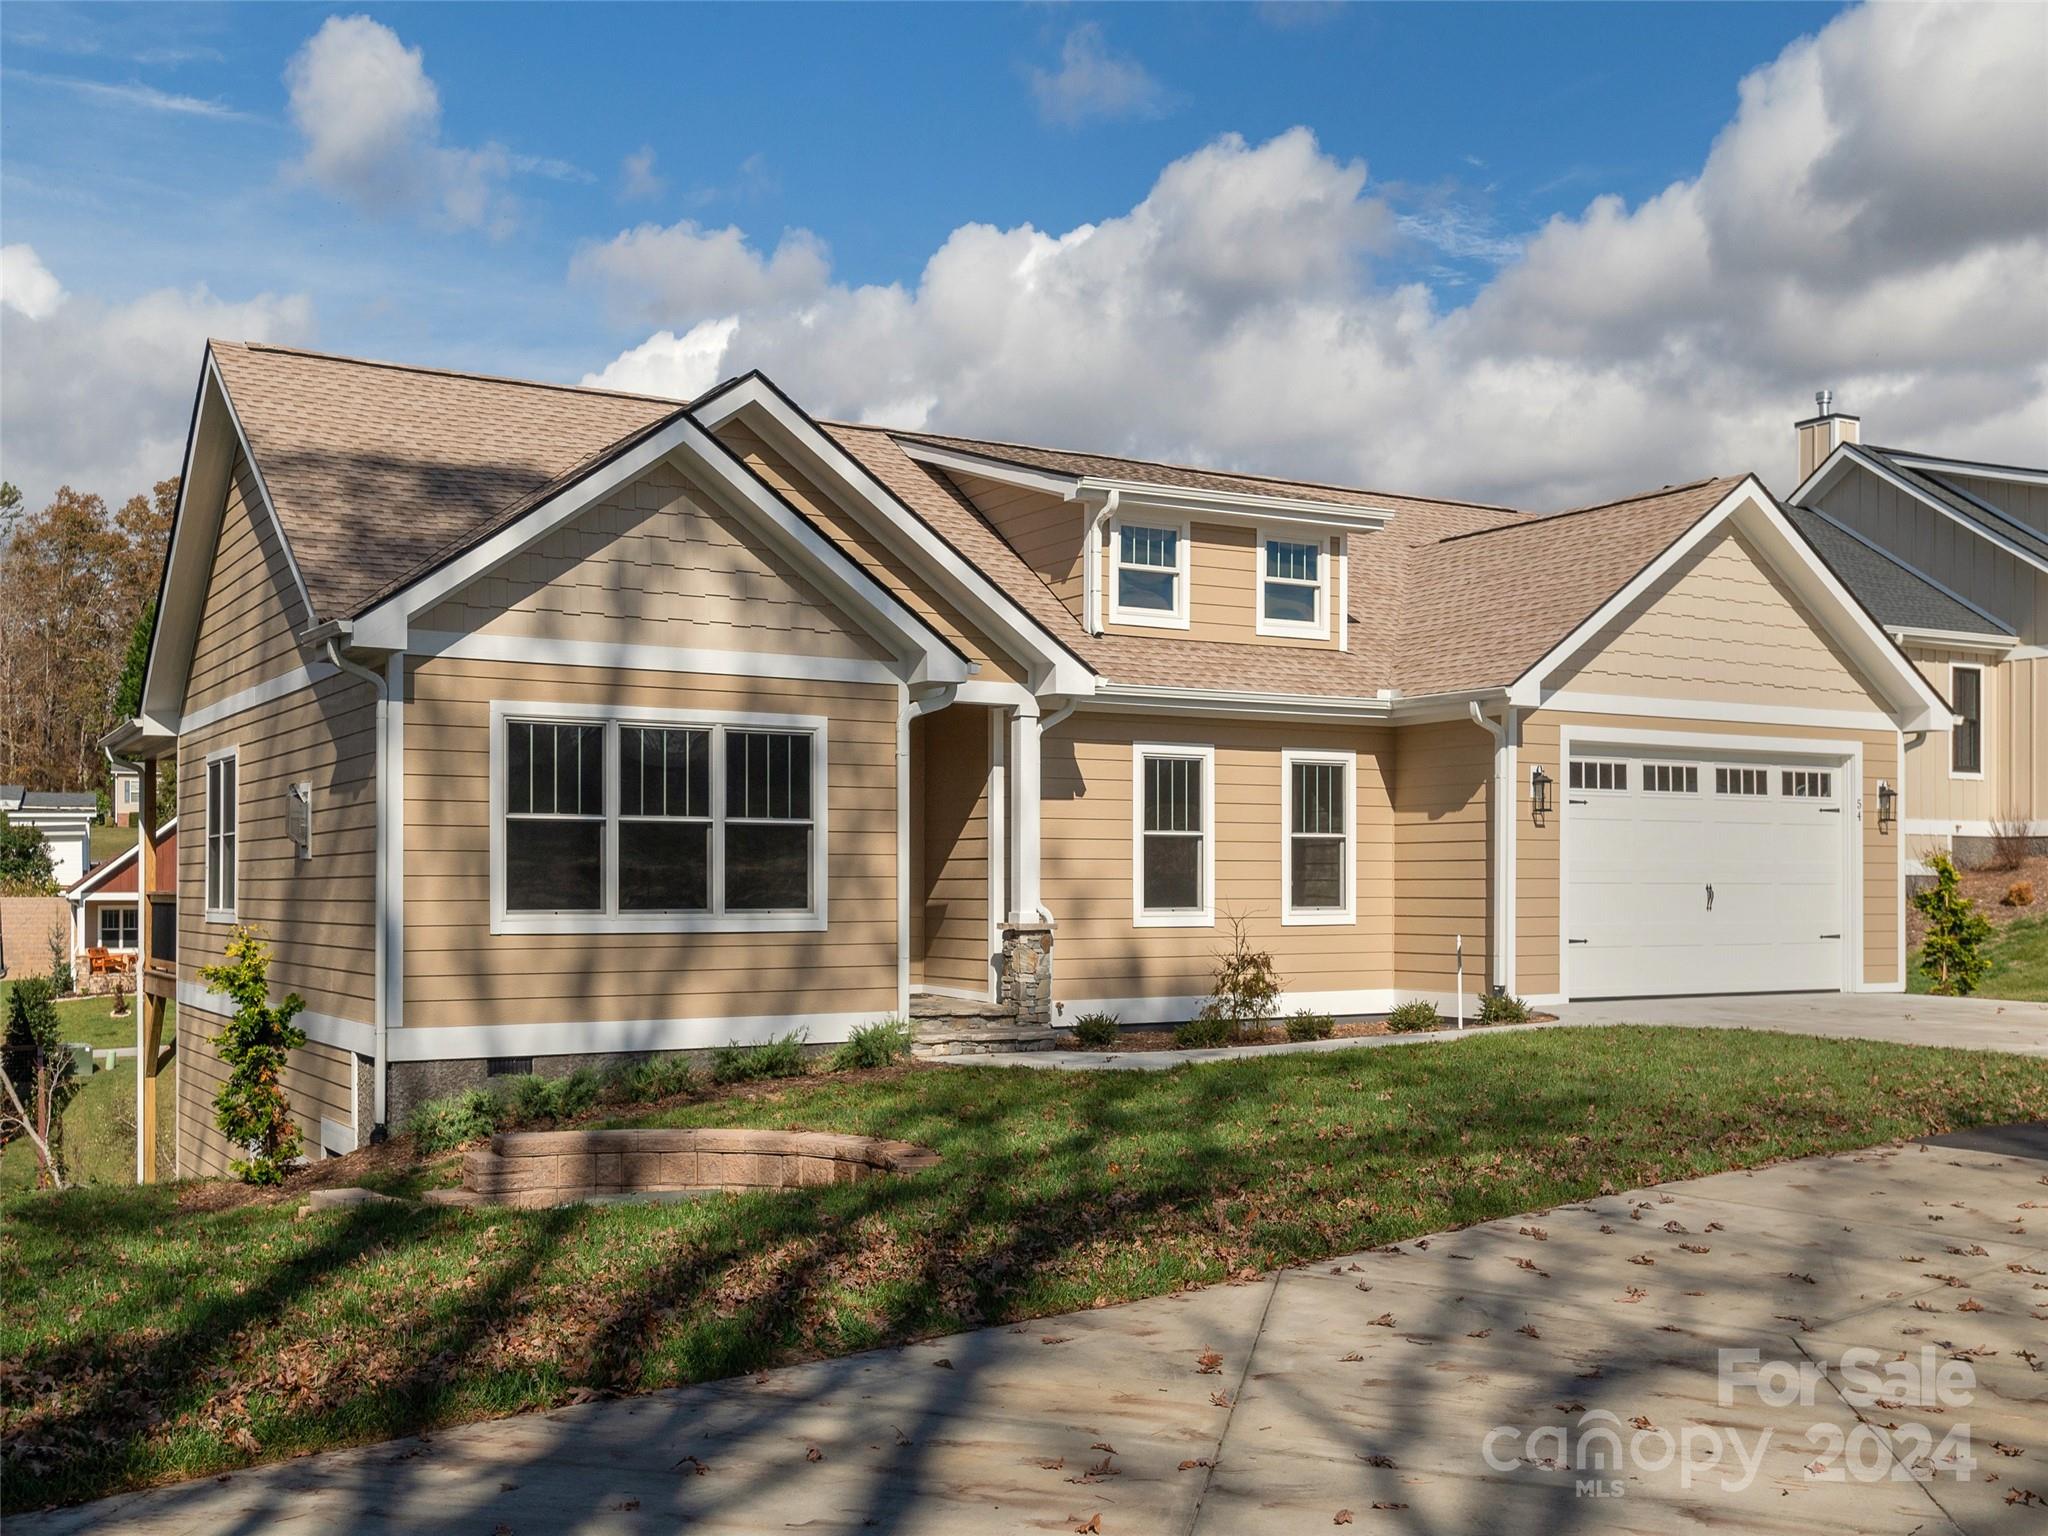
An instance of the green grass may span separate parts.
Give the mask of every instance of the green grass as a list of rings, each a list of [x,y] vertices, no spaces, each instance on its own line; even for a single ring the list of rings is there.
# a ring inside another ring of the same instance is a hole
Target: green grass
[[[1975,995],[1994,999],[2048,1002],[2048,916],[2018,919],[1997,931],[1989,946],[1992,968]],[[1909,991],[1921,994],[1930,992],[1930,984],[1918,965],[1919,953],[1916,949],[1910,958]]]
[[[138,827],[133,821],[126,827],[96,822],[92,824],[89,830],[91,860],[95,866],[124,852],[137,844]]]
[[[57,1005],[66,1041],[89,1044],[99,1049],[134,1046],[136,1042],[135,996],[132,979],[126,993],[128,1014],[120,1018],[113,1017],[111,996],[100,996],[61,1001]],[[163,1041],[168,1045],[175,1037],[176,1004],[166,1002]],[[0,980],[0,1024],[4,1024],[12,982]]]
[[[133,1183],[133,1146],[134,1064],[131,1058],[90,1076],[65,1110],[66,1159],[72,1180],[83,1183]],[[113,1018],[111,997],[84,998],[57,1003],[66,1041],[89,1044],[97,1049],[134,1046],[136,1041],[135,1000],[130,993],[127,1017]],[[36,1155],[24,1139],[0,1149],[0,1191],[14,1192],[34,1188]],[[159,1120],[167,1127],[173,1103],[173,1072],[167,1066],[159,1080]],[[166,1003],[163,1039],[166,1044],[175,1039],[176,1004]],[[0,981],[0,1023],[4,1023],[11,982]]]
[[[815,1078],[640,1113],[617,1123],[783,1127],[877,1134],[932,1146],[943,1162],[914,1176],[667,1205],[575,1207],[533,1212],[361,1206],[294,1220],[294,1201],[181,1212],[176,1188],[83,1191],[0,1200],[0,1418],[7,1507],[21,1509],[558,1403],[583,1390],[634,1391],[734,1375],[781,1362],[1173,1291],[1637,1185],[1952,1128],[2048,1117],[2048,1063],[2014,1056],[1745,1032],[1621,1028],[1521,1033],[1447,1044],[1242,1060],[1157,1074],[923,1068],[864,1078]]]

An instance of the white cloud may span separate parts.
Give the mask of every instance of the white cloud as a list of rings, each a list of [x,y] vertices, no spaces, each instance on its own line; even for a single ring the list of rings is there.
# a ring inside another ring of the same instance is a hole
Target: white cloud
[[[55,277],[45,268],[33,247],[25,242],[0,246],[0,306],[13,310],[30,320],[44,320],[64,302],[66,295]]]
[[[2048,191],[2037,156],[2048,135],[2048,38],[2030,7],[1877,7],[1848,12],[1742,81],[1739,105],[1697,173],[1634,207],[1606,196],[1536,232],[1464,309],[1446,309],[1422,286],[1374,281],[1372,264],[1397,222],[1361,165],[1327,156],[1301,128],[1254,147],[1227,136],[1170,165],[1130,212],[1060,233],[972,224],[953,230],[913,283],[855,287],[832,281],[823,249],[808,236],[765,257],[736,230],[644,227],[578,255],[577,272],[666,332],[671,349],[634,348],[635,387],[687,395],[712,377],[760,365],[816,411],[857,419],[915,410],[923,424],[1543,506],[1747,467],[1788,489],[1792,420],[1823,384],[1880,439],[2039,463],[2048,422]],[[1409,228],[1457,245],[1475,231]]]
[[[91,100],[117,106],[176,115],[223,119],[239,119],[246,115],[218,100],[168,92],[139,82],[113,83],[68,76],[47,75],[28,71],[10,70],[9,75],[39,84],[62,89]]]
[[[619,356],[603,370],[583,376],[584,385],[683,399],[695,398],[720,380],[719,365],[739,322],[734,318],[703,321],[681,336],[666,329]]]
[[[223,301],[201,287],[186,291],[164,289],[118,305],[81,294],[66,296],[27,246],[5,247],[5,305],[0,305],[0,346],[7,363],[0,375],[0,475],[19,486],[29,507],[41,507],[61,482],[120,501],[180,468],[203,345],[208,336],[304,343],[313,337],[313,307],[304,295],[262,294],[242,302]],[[18,301],[17,272],[31,274],[30,288],[42,301],[33,307]]]
[[[1165,108],[1165,93],[1157,80],[1135,59],[1111,54],[1099,24],[1089,21],[1071,29],[1063,42],[1058,70],[1049,71],[1034,65],[1027,74],[1039,113],[1048,122],[1071,127],[1092,119],[1156,116]]]
[[[658,197],[665,188],[666,182],[656,171],[656,154],[652,146],[644,146],[622,158],[620,176],[620,198],[629,201],[648,200]]]
[[[559,158],[515,154],[496,142],[472,148],[442,143],[440,93],[424,70],[422,49],[405,45],[393,30],[365,16],[329,17],[287,63],[290,114],[305,140],[305,152],[294,168],[298,175],[372,213],[421,212],[449,226],[485,228],[496,236],[510,232],[517,210],[505,184],[514,173],[564,181],[591,181],[589,173]]]

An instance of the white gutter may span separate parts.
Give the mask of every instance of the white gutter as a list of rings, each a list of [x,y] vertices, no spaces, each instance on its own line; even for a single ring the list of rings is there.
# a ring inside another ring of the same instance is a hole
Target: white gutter
[[[391,876],[387,854],[392,807],[385,777],[389,758],[389,693],[384,676],[342,656],[338,637],[330,636],[324,641],[328,656],[337,669],[369,683],[375,691],[376,828],[374,978],[373,1021],[373,1124],[369,1140],[379,1143],[387,1134],[387,1084],[389,1053],[389,970],[391,949],[388,916],[391,910]]]
[[[1513,819],[1511,797],[1513,790],[1512,748],[1508,723],[1513,713],[1505,710],[1502,724],[1487,718],[1476,701],[1468,704],[1470,719],[1491,734],[1495,744],[1489,814],[1493,830],[1493,861],[1489,872],[1490,916],[1489,971],[1493,985],[1503,990],[1509,989],[1509,924],[1511,920],[1510,888],[1513,875]]]

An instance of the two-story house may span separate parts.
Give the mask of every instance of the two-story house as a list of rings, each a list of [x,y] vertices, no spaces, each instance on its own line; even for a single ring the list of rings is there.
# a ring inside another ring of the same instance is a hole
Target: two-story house
[[[1904,648],[1931,685],[1953,705],[1953,722],[1907,737],[1904,823],[1909,857],[1947,848],[1966,865],[1983,859],[1995,823],[2048,842],[2048,469],[1986,463],[1861,443],[1861,419],[1835,410],[1823,391],[1816,416],[1797,423],[1799,483],[1791,498],[1801,526]]]
[[[1547,516],[1441,499],[817,420],[757,373],[686,403],[218,342],[206,352],[141,715],[109,741],[125,757],[178,756],[176,968],[145,955],[146,986],[178,998],[179,1169],[218,1170],[211,1040],[224,1005],[198,976],[239,923],[262,927],[275,947],[274,983],[309,1002],[287,1087],[314,1145],[346,1150],[432,1095],[508,1072],[806,1033],[817,1044],[889,1015],[1046,1041],[1056,1018],[1101,1009],[1132,1023],[1182,1020],[1200,1007],[1235,919],[1276,960],[1286,1007],[1355,1015],[1502,986],[1534,998],[1903,985],[1903,863],[1896,797],[1905,737],[1947,725],[1947,704],[1753,476],[1731,475]]]

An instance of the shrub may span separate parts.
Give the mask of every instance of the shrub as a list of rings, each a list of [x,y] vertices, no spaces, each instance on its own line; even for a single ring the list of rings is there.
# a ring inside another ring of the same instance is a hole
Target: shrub
[[[1176,1049],[1190,1049],[1213,1048],[1230,1044],[1236,1033],[1232,1019],[1206,1008],[1194,1018],[1177,1025],[1173,1032],[1173,1044]]]
[[[1445,1022],[1433,1003],[1422,1000],[1413,1000],[1399,1005],[1390,1011],[1386,1020],[1389,1029],[1396,1032],[1414,1032],[1442,1028]]]
[[[2005,872],[2017,871],[2032,850],[2033,844],[2028,819],[2016,811],[2010,811],[1992,819],[1989,825],[1989,853],[1987,864],[1990,869]]]
[[[690,1092],[696,1087],[696,1074],[686,1060],[678,1055],[652,1058],[616,1068],[608,1076],[602,1096],[614,1103],[648,1103]]]
[[[68,943],[68,931],[61,930],[51,933],[48,944],[50,959],[50,978],[55,994],[59,996],[69,996],[77,990],[77,984]]]
[[[62,1118],[64,1107],[81,1086],[72,1054],[62,1039],[62,1023],[54,1002],[55,988],[48,978],[25,977],[15,982],[8,996],[4,1043],[0,1043],[0,1061],[13,1097],[0,1104],[0,1122],[17,1125],[37,1142],[38,1185],[63,1188]],[[0,1129],[0,1142],[7,1138]]]
[[[506,1105],[497,1095],[482,1089],[471,1089],[425,1102],[414,1113],[406,1126],[423,1154],[435,1154],[493,1135]]]
[[[1336,1022],[1331,1016],[1302,1008],[1288,1018],[1285,1027],[1288,1040],[1298,1042],[1332,1038]]]
[[[597,1104],[605,1084],[595,1071],[586,1067],[560,1077],[544,1077],[537,1074],[524,1074],[505,1080],[497,1090],[504,1107],[500,1123],[525,1125],[568,1119]]]
[[[0,896],[42,896],[59,894],[60,888],[54,877],[53,861],[40,830],[27,825],[13,826],[6,815],[0,813]]]
[[[828,1064],[830,1071],[841,1071],[882,1068],[910,1055],[913,1034],[909,1024],[899,1017],[854,1028],[847,1041],[834,1051]]]
[[[715,1083],[726,1084],[764,1079],[802,1076],[808,1071],[808,1065],[803,1048],[805,1031],[800,1030],[761,1044],[747,1045],[735,1041],[713,1051],[712,1076]]]
[[[215,1096],[216,1124],[230,1144],[247,1150],[247,1157],[231,1161],[231,1171],[248,1183],[277,1184],[301,1152],[300,1134],[290,1114],[282,1079],[290,1051],[306,1044],[306,1033],[291,1022],[306,1007],[299,994],[289,993],[279,1005],[270,1005],[268,983],[269,948],[252,928],[237,927],[226,944],[223,963],[200,968],[201,980],[234,1001],[234,1015],[212,1042],[228,1074]]]
[[[1262,1032],[1260,1026],[1274,1011],[1281,991],[1270,953],[1252,949],[1246,931],[1246,918],[1231,915],[1232,940],[1230,949],[1218,956],[1214,990],[1201,1012],[1221,1019],[1231,1040],[1244,1040]]]
[[[1116,1044],[1120,1036],[1120,1016],[1112,1014],[1096,1012],[1076,1017],[1070,1029],[1081,1048],[1091,1050],[1108,1050]]]
[[[1917,966],[1930,982],[1932,992],[1941,995],[1970,995],[1991,966],[1984,948],[1994,932],[1989,922],[1976,909],[1973,901],[1962,894],[1956,867],[1947,853],[1936,852],[1927,860],[1936,878],[1935,885],[1912,895],[1913,906],[1928,920]]]
[[[2011,884],[2001,899],[2001,904],[2010,907],[2030,906],[2035,900],[2035,891],[2032,882],[2023,880]]]
[[[1480,1024],[1525,1023],[1530,1019],[1530,1010],[1525,1001],[1511,994],[1488,992],[1481,996],[1476,1017]]]

